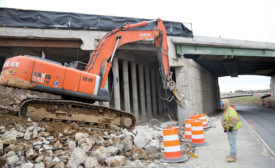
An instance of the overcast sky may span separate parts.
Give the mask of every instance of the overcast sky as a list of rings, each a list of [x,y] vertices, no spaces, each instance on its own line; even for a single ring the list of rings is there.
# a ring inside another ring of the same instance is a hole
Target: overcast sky
[[[119,16],[143,18],[154,19],[159,18],[166,20],[192,23],[194,35],[198,35],[227,38],[247,40],[269,42],[275,42],[275,0],[169,0],[115,0],[79,0],[75,1],[63,0],[0,0],[0,6],[5,7],[25,9],[45,10],[56,11],[73,12],[93,14]],[[227,77],[219,79],[221,91],[233,91],[237,89],[244,89],[248,87],[252,89],[263,89],[269,85],[270,78],[264,77],[249,76],[249,78],[245,77],[233,78]],[[249,82],[250,79],[254,82]]]

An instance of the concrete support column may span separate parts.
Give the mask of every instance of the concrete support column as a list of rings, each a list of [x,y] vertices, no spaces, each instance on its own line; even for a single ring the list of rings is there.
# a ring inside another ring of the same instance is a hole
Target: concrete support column
[[[120,93],[119,78],[119,68],[118,59],[116,56],[113,60],[113,67],[112,65],[114,72],[114,108],[118,110],[122,109],[121,108],[120,97]]]
[[[144,82],[144,75],[143,64],[139,64],[139,83],[140,89],[139,87],[140,94],[141,110],[142,118],[145,119],[146,115],[145,99],[145,95]]]
[[[154,116],[158,115],[157,114],[157,100],[156,85],[156,79],[154,67],[152,67],[151,70],[151,79],[150,77],[151,81],[152,95],[152,111]]]
[[[151,81],[150,76],[150,68],[149,66],[145,66],[145,78],[146,82],[145,80],[146,84],[146,100],[147,108],[147,112],[149,116],[150,119],[152,116],[152,106],[151,102],[152,104],[151,99],[151,89],[150,85]]]
[[[126,112],[130,112],[130,100],[129,85],[129,81],[128,66],[128,62],[127,60],[123,60],[123,81],[124,97],[124,107]]]
[[[105,83],[104,89],[108,90],[109,91],[108,78],[107,79]],[[107,102],[103,102],[103,106],[108,107],[110,106],[110,104],[108,100]]]
[[[157,89],[158,100],[157,98],[157,105],[158,109],[157,113],[160,117],[162,115],[163,109],[161,95],[161,88],[162,90],[161,86],[162,88],[160,76],[158,72],[159,72],[157,69],[156,74]]]
[[[139,116],[138,109],[139,111],[138,104],[138,100],[137,87],[137,83],[136,68],[136,64],[132,62],[131,65],[131,76],[132,88],[133,104],[133,110],[134,114],[136,117],[137,119]]]

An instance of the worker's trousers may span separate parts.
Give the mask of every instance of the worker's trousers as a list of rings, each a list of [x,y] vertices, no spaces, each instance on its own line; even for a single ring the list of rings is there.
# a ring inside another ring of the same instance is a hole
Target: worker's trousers
[[[236,142],[237,134],[238,130],[235,130],[231,132],[227,132],[229,144],[230,146],[230,156],[235,157],[236,157],[237,149]]]

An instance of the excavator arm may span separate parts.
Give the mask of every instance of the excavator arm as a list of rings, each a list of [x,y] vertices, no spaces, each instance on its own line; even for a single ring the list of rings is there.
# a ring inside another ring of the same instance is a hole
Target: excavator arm
[[[108,33],[103,37],[100,40],[91,56],[89,61],[84,71],[94,74],[98,74],[102,78],[101,82],[100,87],[103,88],[108,77],[109,72],[111,68],[113,59],[116,51],[119,47],[127,43],[144,40],[146,39],[150,39],[154,38],[158,56],[160,74],[163,82],[164,89],[169,90],[171,94],[167,99],[171,100],[172,98],[176,98],[176,100],[179,104],[183,105],[183,99],[178,91],[175,83],[172,79],[170,69],[168,53],[167,39],[166,30],[162,20],[158,19],[157,21],[143,22],[123,26],[112,31]],[[145,26],[152,22],[156,22],[157,24],[155,29],[151,30],[128,30],[138,27]]]

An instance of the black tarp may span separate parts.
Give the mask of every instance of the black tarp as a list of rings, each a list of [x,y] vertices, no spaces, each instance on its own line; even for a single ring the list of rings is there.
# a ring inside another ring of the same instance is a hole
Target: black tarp
[[[78,13],[56,12],[45,11],[31,10],[27,10],[7,8],[0,8],[0,27],[21,27],[40,28],[47,29],[51,28],[66,29],[72,29],[81,30],[85,29],[90,30],[106,31],[110,31],[118,27],[125,25],[124,23],[131,24],[143,21],[148,21],[148,19],[133,18],[127,17],[119,17],[99,15],[83,14]],[[165,26],[167,30],[167,35],[176,36],[193,37],[193,33],[181,23],[179,22],[164,21]],[[149,30],[153,29],[155,25],[152,23],[147,26],[138,28],[144,30]]]

